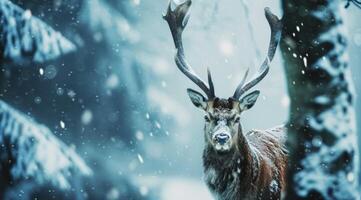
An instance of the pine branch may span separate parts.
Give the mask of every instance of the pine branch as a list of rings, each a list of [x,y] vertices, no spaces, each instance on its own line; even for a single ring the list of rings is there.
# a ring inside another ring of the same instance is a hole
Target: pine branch
[[[62,189],[70,189],[72,186],[72,180],[75,175],[82,175],[86,176],[92,173],[90,169],[79,156],[75,153],[74,149],[67,146],[53,135],[51,131],[46,127],[33,121],[32,119],[16,110],[4,102],[0,100],[0,148],[2,153],[0,155],[0,174],[5,174],[10,180],[4,178],[0,179],[0,185],[5,185],[19,183],[30,180],[40,185],[50,183],[55,187]]]
[[[24,62],[37,62],[39,63],[54,59],[60,56],[73,51],[76,49],[75,45],[59,33],[39,19],[33,16],[32,15],[30,10],[24,10],[16,5],[7,0],[0,0],[0,59],[2,59],[16,64]]]

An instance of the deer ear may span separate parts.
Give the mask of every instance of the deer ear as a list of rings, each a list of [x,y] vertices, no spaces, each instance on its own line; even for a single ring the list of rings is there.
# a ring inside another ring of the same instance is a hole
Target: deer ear
[[[240,100],[240,104],[239,104],[241,112],[242,111],[247,110],[253,107],[260,93],[260,92],[261,91],[258,90],[254,91],[250,93],[245,96]]]
[[[188,88],[187,91],[188,94],[192,102],[195,106],[204,110],[206,110],[207,106],[207,101],[205,97],[200,93],[194,90]]]

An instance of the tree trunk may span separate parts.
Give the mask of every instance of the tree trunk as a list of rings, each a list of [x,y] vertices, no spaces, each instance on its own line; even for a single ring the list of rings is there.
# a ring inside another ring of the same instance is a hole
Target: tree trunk
[[[281,43],[285,65],[289,93],[291,100],[291,105],[288,125],[289,129],[287,144],[290,152],[286,199],[296,200],[301,199],[359,199],[358,186],[358,149],[355,125],[354,102],[354,90],[348,65],[347,44],[345,30],[341,14],[342,6],[338,0],[311,0],[307,1],[291,0],[282,0],[284,13],[283,24],[284,22],[283,37]]]

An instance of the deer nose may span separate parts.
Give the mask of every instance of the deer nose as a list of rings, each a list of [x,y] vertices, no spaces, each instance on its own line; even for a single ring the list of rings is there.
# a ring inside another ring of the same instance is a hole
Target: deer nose
[[[230,138],[228,134],[224,133],[220,133],[221,134],[217,134],[215,137],[216,141],[220,144],[222,145],[226,143],[229,139]]]

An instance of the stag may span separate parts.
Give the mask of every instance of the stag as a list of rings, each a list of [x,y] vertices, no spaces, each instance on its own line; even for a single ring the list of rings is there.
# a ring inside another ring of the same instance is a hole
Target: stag
[[[261,199],[268,200],[281,198],[281,194],[285,187],[285,170],[287,162],[287,153],[284,147],[286,129],[282,126],[263,131],[257,130],[252,130],[243,134],[240,118],[242,112],[253,107],[260,93],[259,89],[245,95],[245,93],[257,84],[265,77],[269,70],[270,63],[274,57],[281,33],[281,21],[267,8],[265,8],[265,16],[270,26],[271,32],[271,37],[267,57],[251,80],[247,80],[249,70],[247,70],[232,97],[227,99],[216,97],[210,71],[208,69],[208,85],[198,76],[186,60],[182,40],[182,33],[188,21],[189,17],[188,12],[191,5],[191,0],[186,1],[174,6],[170,1],[166,14],[163,16],[169,25],[176,49],[175,62],[180,71],[198,86],[205,93],[207,97],[196,91],[191,89],[187,89],[188,94],[193,104],[197,107],[205,111],[205,124],[204,128],[205,142],[205,146],[203,154],[204,178],[208,187],[216,199],[220,200]]]

